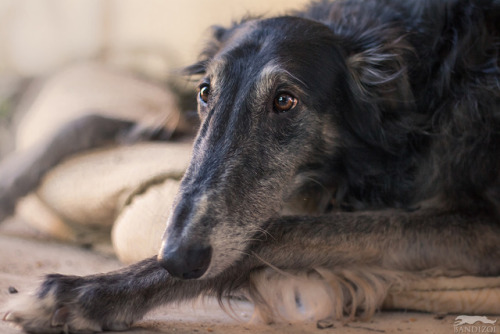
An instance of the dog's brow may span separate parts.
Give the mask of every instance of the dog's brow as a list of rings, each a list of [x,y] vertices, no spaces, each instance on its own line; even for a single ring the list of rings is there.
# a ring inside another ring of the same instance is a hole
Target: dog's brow
[[[226,57],[218,56],[211,60],[207,67],[206,73],[209,74],[210,81],[212,84],[212,93],[217,94],[224,82],[227,77],[227,67],[228,61]]]
[[[219,57],[214,58],[209,64],[207,68],[208,69],[207,73],[211,73],[214,80],[216,76],[224,75],[223,74],[225,69],[227,65],[227,61],[225,57],[217,56]]]
[[[272,89],[276,87],[278,83],[289,87],[293,87],[299,93],[303,92],[304,90],[308,88],[306,84],[296,76],[289,71],[283,68],[283,66],[274,62],[271,62],[263,67],[259,75],[259,78],[256,84],[256,99],[259,101],[263,101],[272,90]]]

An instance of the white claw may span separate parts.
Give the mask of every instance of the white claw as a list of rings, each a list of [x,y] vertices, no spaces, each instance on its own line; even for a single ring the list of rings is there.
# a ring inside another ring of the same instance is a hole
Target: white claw
[[[4,321],[14,321],[14,317],[10,311],[7,311],[9,312],[5,313],[2,319]]]

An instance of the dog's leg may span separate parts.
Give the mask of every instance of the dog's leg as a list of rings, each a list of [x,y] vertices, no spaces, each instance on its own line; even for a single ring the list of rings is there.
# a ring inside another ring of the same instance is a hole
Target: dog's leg
[[[203,293],[214,282],[205,280],[193,281],[184,281],[171,278],[168,273],[159,264],[156,258],[150,258],[119,271],[103,274],[83,277],[56,275],[48,275],[36,294],[15,300],[11,307],[17,308],[5,316],[4,320],[17,322],[29,333],[59,333],[63,330],[72,333],[82,333],[106,330],[122,330],[130,327],[133,322],[141,319],[147,311],[161,304],[188,298],[193,298]]]
[[[320,267],[333,268],[353,263],[357,265],[375,265],[390,269],[409,271],[417,271],[435,269],[479,275],[500,275],[500,223],[496,218],[486,215],[469,215],[428,209],[409,212],[392,210],[384,211],[347,213],[342,212],[318,217],[282,217],[270,221],[266,229],[268,238],[264,243],[255,244],[257,254],[265,259],[273,259],[271,263],[281,268],[308,268]]]
[[[35,294],[26,296],[19,296],[11,304],[11,311],[4,316],[4,320],[19,323],[28,333],[59,333],[63,331],[71,333],[77,333],[98,332],[104,330],[122,330],[128,328],[136,321],[142,318],[146,312],[162,304],[196,298],[201,295],[212,295],[227,290],[231,287],[244,284],[248,272],[238,272],[233,268],[215,278],[200,280],[181,280],[171,277],[165,269],[161,267],[156,258],[152,257],[118,271],[114,272],[83,277],[56,275],[48,275],[42,285]]]
[[[500,226],[496,221],[486,218],[468,217],[457,214],[438,214],[430,213],[378,213],[368,214],[346,213],[317,217],[285,217],[270,221],[265,233],[257,236],[260,240],[252,245],[241,259],[216,277],[197,280],[181,280],[172,278],[159,264],[155,258],[148,259],[119,271],[84,277],[49,275],[36,294],[26,301],[11,308],[5,319],[19,323],[29,332],[58,332],[63,329],[73,333],[127,328],[151,309],[162,304],[192,298],[205,294],[225,295],[235,289],[250,290],[256,273],[276,269],[285,272],[333,271],[343,268],[378,268],[408,272],[416,272],[437,269],[444,273],[482,275],[500,275]]]
[[[30,149],[10,156],[0,163],[0,221],[12,214],[18,199],[36,188],[44,175],[53,167],[67,157],[78,152],[106,145],[121,139],[134,129],[134,122],[111,118],[98,115],[87,115],[69,123],[44,142],[37,145]]]
[[[288,320],[319,319],[332,316],[339,319],[349,316],[350,320],[357,316],[366,319],[371,317],[382,305],[390,288],[397,290],[402,289],[413,280],[430,276],[457,276],[468,275],[485,276],[500,275],[500,222],[491,216],[467,215],[431,210],[421,210],[412,213],[397,211],[354,213],[340,213],[318,217],[283,217],[269,222],[265,242],[256,245],[249,252],[273,268],[252,272],[248,292],[257,307],[256,312],[267,321],[282,317]]]

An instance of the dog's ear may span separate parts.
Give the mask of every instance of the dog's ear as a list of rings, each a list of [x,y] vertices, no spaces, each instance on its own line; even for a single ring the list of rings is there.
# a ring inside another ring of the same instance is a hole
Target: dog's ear
[[[215,55],[220,49],[224,41],[229,30],[232,30],[219,26],[211,26],[209,33],[209,38],[204,48],[199,57],[199,61],[189,66],[184,68],[182,72],[186,75],[200,75],[206,73],[206,67],[209,62]]]
[[[351,95],[352,110],[344,115],[345,119],[358,138],[361,138],[384,149],[396,149],[399,143],[406,140],[403,133],[411,125],[409,119],[413,115],[415,103],[408,77],[407,63],[413,56],[413,50],[404,39],[400,38],[388,43],[382,43],[369,48],[365,48],[357,52],[353,50],[347,58],[349,88]]]

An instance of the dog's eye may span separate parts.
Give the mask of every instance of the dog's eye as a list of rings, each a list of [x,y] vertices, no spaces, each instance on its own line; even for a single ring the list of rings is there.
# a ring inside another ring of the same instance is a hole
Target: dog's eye
[[[205,103],[207,103],[209,98],[210,92],[210,85],[206,83],[203,84],[199,86],[199,98]]]
[[[274,110],[277,112],[286,112],[294,108],[297,104],[297,99],[293,96],[287,93],[282,93],[278,95],[277,95],[274,100]]]

